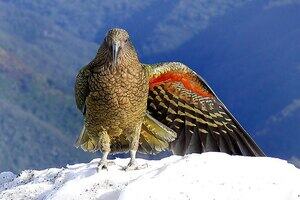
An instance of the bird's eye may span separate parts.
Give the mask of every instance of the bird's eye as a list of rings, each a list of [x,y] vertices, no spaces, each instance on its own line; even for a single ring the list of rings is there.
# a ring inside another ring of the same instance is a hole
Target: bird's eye
[[[128,41],[128,39],[125,39],[125,43],[129,42]]]

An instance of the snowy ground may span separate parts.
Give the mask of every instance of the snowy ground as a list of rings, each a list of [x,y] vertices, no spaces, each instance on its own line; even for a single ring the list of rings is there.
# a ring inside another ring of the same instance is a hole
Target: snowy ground
[[[248,200],[270,199],[275,200],[300,200],[300,170],[283,160],[272,158],[260,158],[231,156],[221,153],[206,153],[202,154],[194,154],[183,157],[173,156],[157,161],[138,160],[139,164],[148,164],[147,168],[141,170],[129,171],[126,172],[120,169],[126,165],[129,159],[115,159],[115,165],[111,166],[108,171],[104,170],[97,173],[96,168],[98,160],[93,160],[89,163],[72,165],[60,169],[54,168],[39,171],[33,170],[28,170],[24,171],[18,176],[8,172],[4,172],[0,174],[0,199],[84,199],[92,199],[111,200],[118,199],[143,200],[168,199],[172,200],[193,199],[218,200],[222,199],[235,200],[239,199]]]

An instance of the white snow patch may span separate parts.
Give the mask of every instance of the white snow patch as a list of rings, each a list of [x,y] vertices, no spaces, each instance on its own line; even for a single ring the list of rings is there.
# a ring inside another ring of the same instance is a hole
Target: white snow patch
[[[74,199],[129,200],[168,199],[172,200],[195,199],[212,199],[219,200],[224,199],[233,200],[237,199],[250,200],[256,199],[289,200],[300,200],[300,170],[283,160],[265,157],[266,158],[231,156],[221,153],[205,153],[201,154],[193,154],[183,157],[177,156],[173,156],[157,161],[150,161],[138,159],[139,164],[148,164],[147,168],[139,170],[125,172],[121,169],[130,161],[127,159],[114,159],[115,165],[109,166],[108,171],[104,170],[97,173],[96,168],[99,159],[92,160],[90,163],[84,164],[69,165],[65,168],[52,168],[39,171],[35,170],[25,170],[18,177],[10,172],[4,172],[0,174],[0,199]]]

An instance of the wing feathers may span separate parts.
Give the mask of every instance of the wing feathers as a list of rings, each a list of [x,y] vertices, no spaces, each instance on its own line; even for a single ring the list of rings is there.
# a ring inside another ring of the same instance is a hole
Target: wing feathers
[[[90,76],[89,66],[86,66],[81,69],[76,77],[75,88],[75,95],[76,105],[79,110],[84,114],[85,112],[85,101],[90,91],[89,92],[88,80],[89,74]]]
[[[149,72],[150,76],[150,80],[148,104],[147,108],[151,116],[177,133],[177,138],[171,144],[171,148],[175,154],[183,155],[187,153],[199,153],[209,151],[219,151],[231,154],[238,155],[263,156],[263,153],[251,138],[218,98],[212,90],[203,79],[190,69],[181,63],[162,63],[154,66],[144,65]]]

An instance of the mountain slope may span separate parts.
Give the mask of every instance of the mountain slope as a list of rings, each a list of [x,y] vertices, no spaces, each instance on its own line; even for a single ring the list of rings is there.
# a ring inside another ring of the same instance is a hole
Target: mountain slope
[[[82,116],[76,109],[73,94],[74,79],[78,70],[92,58],[98,47],[94,40],[100,29],[103,33],[108,29],[103,27],[107,17],[113,20],[115,15],[122,16],[122,20],[126,20],[135,11],[147,6],[149,4],[140,2],[132,3],[125,1],[120,3],[108,1],[90,1],[88,5],[80,1],[71,3],[58,1],[46,1],[32,2],[9,0],[0,2],[0,97],[1,104],[0,115],[2,119],[0,137],[9,139],[11,143],[0,142],[0,152],[8,152],[2,156],[4,164],[0,163],[0,170],[11,170],[18,171],[25,168],[36,167],[41,168],[47,166],[57,166],[68,162],[85,161],[95,155],[90,154],[77,150],[73,147],[74,141],[80,130],[82,122]],[[51,148],[57,149],[56,155],[51,154]],[[28,142],[22,142],[23,136],[27,138]],[[47,154],[51,158],[44,159]],[[46,136],[50,140],[43,140]],[[57,138],[58,134],[63,140]],[[17,153],[23,151],[21,155]],[[32,157],[36,153],[36,158]],[[27,153],[27,156],[21,156]]]
[[[0,118],[0,126],[2,127],[1,132],[7,133],[8,132],[12,133],[11,135],[3,134],[0,141],[0,146],[4,151],[0,154],[1,166],[4,169],[9,169],[13,171],[19,171],[19,166],[28,167],[32,167],[40,169],[51,166],[55,163],[58,165],[64,165],[65,161],[73,162],[82,156],[83,156],[81,151],[75,151],[69,141],[73,139],[62,133],[62,132],[49,124],[17,106],[4,101],[0,100],[1,113]],[[39,145],[35,145],[33,144],[41,144]],[[69,151],[73,149],[74,151]]]

